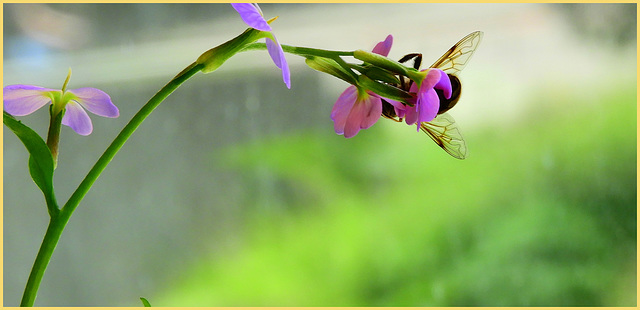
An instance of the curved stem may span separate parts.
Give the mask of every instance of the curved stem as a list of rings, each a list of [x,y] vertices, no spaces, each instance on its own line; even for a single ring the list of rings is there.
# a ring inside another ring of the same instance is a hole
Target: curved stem
[[[329,58],[334,59],[340,56],[353,56],[353,52],[345,51],[335,51],[319,49],[293,46],[287,45],[282,44],[283,51],[291,54],[295,54],[301,56],[313,56]],[[243,48],[241,51],[245,51],[261,49],[261,50],[266,49],[266,43],[252,43]]]
[[[287,45],[282,44],[282,47],[284,52],[300,56],[307,58],[316,57],[320,57],[334,60],[338,64],[344,69],[344,73],[350,74],[353,78],[357,80],[357,75],[352,71],[351,66],[342,59],[341,56],[353,56],[355,52],[343,51],[335,51],[303,47],[299,47]],[[265,43],[253,43],[245,46],[240,52],[255,50],[263,50],[267,48]],[[350,81],[344,80],[348,82]]]
[[[202,69],[203,65],[197,65],[193,63],[186,68],[168,83],[150,99],[122,130],[98,160],[57,215],[52,215],[50,221],[49,225],[38,253],[27,282],[21,303],[21,306],[33,306],[43,275],[65,227],[74,211],[96,180],[123,145],[133,133],[158,105],[183,83]]]
[[[154,109],[176,89],[185,81],[196,73],[201,70],[202,65],[192,64],[175,77],[151,98],[122,130],[92,168],[61,210],[62,217],[72,213],[96,180],[122,146],[139,126]]]
[[[199,71],[203,67],[194,63],[189,66],[167,84],[150,99],[122,130],[92,168],[61,210],[61,216],[64,217],[72,213],[91,187],[101,173],[127,140],[153,110],[176,89],[184,82]]]

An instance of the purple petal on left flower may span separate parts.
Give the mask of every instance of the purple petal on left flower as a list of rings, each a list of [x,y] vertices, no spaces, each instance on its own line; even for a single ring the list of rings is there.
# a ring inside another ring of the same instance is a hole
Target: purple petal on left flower
[[[113,104],[109,95],[103,91],[95,88],[88,87],[86,88],[81,88],[67,91],[77,96],[77,102],[92,113],[100,116],[114,118],[119,116],[119,109]]]
[[[291,86],[290,75],[290,70],[287,62],[285,56],[284,52],[281,46],[274,35],[272,41],[270,37],[266,39],[266,44],[269,54],[274,62],[276,66],[282,70],[283,80],[286,85],[290,90]]]
[[[64,115],[62,120],[62,124],[70,127],[77,133],[81,135],[89,135],[92,131],[92,124],[90,119],[88,115],[80,105],[72,101],[70,101],[66,106],[66,111]]]
[[[10,85],[3,88],[3,98],[4,104],[3,109],[8,113],[17,116],[22,116],[30,114],[50,102],[51,102],[51,98],[45,93],[48,91],[54,91],[56,90],[30,85],[23,85],[19,84],[17,85]]]
[[[249,26],[257,30],[264,31],[270,31],[272,30],[270,26],[266,21],[262,15],[257,4],[245,3],[231,3],[232,7],[237,11],[244,22]]]
[[[385,40],[380,42],[373,48],[372,52],[386,57],[388,54],[392,46],[393,40],[393,39],[392,35],[388,35],[386,39]]]

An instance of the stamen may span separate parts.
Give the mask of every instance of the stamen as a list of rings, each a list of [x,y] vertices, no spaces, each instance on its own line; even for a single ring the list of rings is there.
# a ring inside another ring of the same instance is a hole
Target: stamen
[[[278,19],[279,16],[277,16],[267,21],[268,24],[270,24],[274,21]]]
[[[61,89],[62,91],[63,94],[66,90],[67,85],[70,79],[70,77],[72,72],[70,67],[68,73],[68,74],[64,83]]]

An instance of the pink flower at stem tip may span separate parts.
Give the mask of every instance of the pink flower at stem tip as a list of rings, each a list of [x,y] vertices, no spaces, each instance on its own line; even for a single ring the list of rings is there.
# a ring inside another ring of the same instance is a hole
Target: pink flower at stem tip
[[[353,137],[362,129],[366,129],[375,124],[382,114],[382,105],[381,98],[377,95],[369,91],[364,91],[352,85],[347,88],[339,97],[333,107],[331,114],[331,118],[334,122],[334,129],[337,134],[344,135],[346,139]]]

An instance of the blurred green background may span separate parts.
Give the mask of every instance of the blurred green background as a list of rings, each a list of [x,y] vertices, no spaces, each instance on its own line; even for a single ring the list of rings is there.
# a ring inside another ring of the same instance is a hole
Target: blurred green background
[[[287,91],[265,52],[237,56],[213,74],[196,76],[168,99],[142,126],[103,174],[69,223],[44,279],[36,306],[140,306],[138,296],[144,296],[155,306],[637,306],[637,115],[636,4],[545,5],[541,4],[308,4],[263,4],[265,16],[280,15],[273,28],[281,43],[339,50],[369,49],[389,33],[395,34],[391,58],[422,51],[427,65],[470,31],[484,30],[484,40],[461,77],[464,89],[460,103],[452,111],[471,151],[464,161],[453,159],[413,127],[382,119],[350,140],[334,134],[328,112],[346,84],[308,69],[300,58],[290,57],[293,90]],[[22,83],[59,88],[70,65],[74,71],[69,88],[92,86],[108,91],[122,112],[118,120],[93,118],[95,132],[86,139],[64,129],[56,181],[59,199],[64,202],[122,126],[167,80],[203,52],[245,29],[229,4],[4,5],[4,85]],[[4,236],[4,306],[16,306],[48,221],[41,195],[28,176],[26,150],[12,134],[4,129]],[[76,23],[56,30],[23,23],[37,14]],[[42,134],[46,133],[47,113],[43,111],[21,119]],[[67,38],[67,45],[51,44]]]

